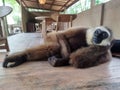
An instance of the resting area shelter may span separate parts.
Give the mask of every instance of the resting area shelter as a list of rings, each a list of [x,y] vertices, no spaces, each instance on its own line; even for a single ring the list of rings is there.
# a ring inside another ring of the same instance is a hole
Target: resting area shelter
[[[27,62],[19,66],[12,68],[7,68],[7,69],[2,67],[2,63],[6,54],[7,53],[12,52],[16,52],[20,51],[42,44],[46,38],[46,34],[51,31],[54,30],[58,31],[61,30],[65,30],[66,28],[79,26],[84,27],[91,27],[102,26],[100,25],[106,26],[113,30],[114,38],[119,39],[120,39],[120,0],[111,0],[108,2],[97,5],[95,5],[95,0],[91,0],[91,8],[77,14],[69,14],[61,13],[59,12],[63,12],[72,5],[79,1],[80,0],[15,0],[20,4],[21,8],[21,18],[22,22],[21,25],[22,29],[22,33],[10,36],[7,37],[7,48],[5,47],[0,48],[0,90],[120,90],[120,58],[113,57],[112,60],[106,63],[94,67],[83,69],[77,69],[71,66],[56,67],[52,67],[47,61],[41,61]],[[46,10],[47,11],[39,12],[31,12],[28,10],[29,8]],[[45,3],[40,2],[38,1],[45,1]],[[8,46],[9,50],[7,51]]]

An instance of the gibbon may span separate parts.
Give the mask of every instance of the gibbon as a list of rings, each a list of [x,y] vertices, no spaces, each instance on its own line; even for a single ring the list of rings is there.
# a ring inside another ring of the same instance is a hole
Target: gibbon
[[[31,61],[48,59],[48,61],[52,66],[56,67],[68,65],[70,64],[77,68],[85,68],[95,66],[110,60],[111,56],[110,50],[111,46],[111,43],[113,38],[112,31],[106,27],[102,26],[98,27],[92,28],[85,28],[79,27],[71,28],[67,30],[55,32],[52,32],[47,34],[47,38],[45,43],[37,47],[28,49],[23,51],[10,54],[6,56],[3,63],[3,67],[7,68],[10,67],[14,67],[19,65],[27,61]]]

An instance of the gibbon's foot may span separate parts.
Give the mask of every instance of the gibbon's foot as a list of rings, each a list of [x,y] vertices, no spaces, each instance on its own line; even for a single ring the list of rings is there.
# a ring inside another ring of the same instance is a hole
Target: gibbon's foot
[[[58,58],[55,56],[50,57],[48,58],[48,62],[54,67],[64,66],[69,65],[68,60],[66,59]]]
[[[13,67],[17,66],[27,61],[26,57],[27,59],[27,56],[25,55],[18,55],[14,56],[6,56],[4,60],[3,65],[4,68]]]

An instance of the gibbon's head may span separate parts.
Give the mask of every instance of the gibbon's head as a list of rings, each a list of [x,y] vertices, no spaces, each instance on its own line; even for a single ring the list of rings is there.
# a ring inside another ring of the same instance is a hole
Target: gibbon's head
[[[106,27],[102,26],[94,28],[92,28],[87,30],[86,38],[87,40],[88,45],[95,45],[106,46],[111,45],[111,42],[113,38],[112,35],[112,31]]]

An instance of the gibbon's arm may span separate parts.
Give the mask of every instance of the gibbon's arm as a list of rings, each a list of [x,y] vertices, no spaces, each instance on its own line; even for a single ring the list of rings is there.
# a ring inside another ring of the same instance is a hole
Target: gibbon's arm
[[[50,56],[58,53],[60,47],[59,47],[58,43],[46,43],[48,44],[44,44],[37,47],[25,50],[26,51],[18,52],[14,53],[9,55],[5,57],[3,64],[3,67],[7,68],[8,67],[14,67],[19,65],[27,61],[28,61],[43,60],[48,58]]]
[[[69,64],[69,58],[70,52],[71,54],[70,48],[65,36],[62,34],[58,34],[57,36],[59,44],[60,44],[60,50],[61,48],[59,55],[61,56],[55,56],[55,55],[48,58],[48,62],[53,66],[55,67],[60,66],[64,66]]]
[[[109,46],[97,46],[91,45],[91,46],[84,48],[79,49],[71,54],[70,57],[70,65],[71,63],[74,67],[79,68],[85,68],[95,66],[103,63],[111,59],[111,53],[109,51]]]

